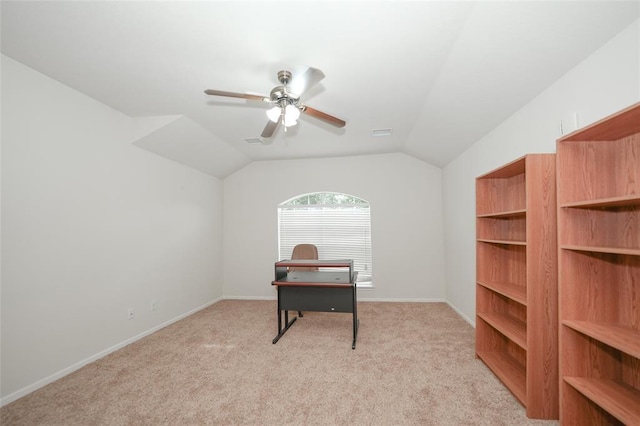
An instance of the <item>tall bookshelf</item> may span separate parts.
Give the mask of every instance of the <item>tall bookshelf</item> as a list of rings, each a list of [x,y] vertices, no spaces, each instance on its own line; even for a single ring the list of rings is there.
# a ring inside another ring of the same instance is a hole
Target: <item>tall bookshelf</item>
[[[559,415],[558,398],[557,295],[556,165],[555,154],[529,154],[476,179],[476,356],[483,361],[525,407],[528,418],[557,419]]]
[[[560,139],[557,144],[560,316],[560,364],[561,424],[566,425],[640,425],[640,103]]]

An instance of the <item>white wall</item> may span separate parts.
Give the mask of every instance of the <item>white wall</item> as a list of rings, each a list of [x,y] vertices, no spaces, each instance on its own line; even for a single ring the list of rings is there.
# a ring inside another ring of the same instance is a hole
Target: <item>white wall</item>
[[[403,154],[382,154],[369,156],[305,160],[290,160],[254,162],[224,180],[224,297],[257,298],[274,298],[276,293],[270,284],[273,278],[274,264],[278,260],[277,204],[303,193],[327,191],[348,193],[370,201],[371,208],[374,290],[359,291],[360,300],[444,300],[445,290],[444,286],[441,187],[441,170],[422,161]]]
[[[219,180],[157,156],[132,145],[133,120],[8,58],[2,56],[2,211],[1,388],[2,404],[7,403],[158,327],[219,298],[222,294],[222,184]],[[150,300],[158,300],[158,311],[150,311]],[[134,319],[127,320],[127,308],[134,308]]]
[[[443,168],[443,193],[447,299],[469,321],[475,324],[475,177],[498,167],[527,153],[555,152],[556,139],[560,137],[560,121],[563,121],[565,132],[575,130],[574,113],[578,113],[578,127],[582,127],[607,116],[640,100],[640,25],[636,22],[564,76],[494,130],[453,161]]]

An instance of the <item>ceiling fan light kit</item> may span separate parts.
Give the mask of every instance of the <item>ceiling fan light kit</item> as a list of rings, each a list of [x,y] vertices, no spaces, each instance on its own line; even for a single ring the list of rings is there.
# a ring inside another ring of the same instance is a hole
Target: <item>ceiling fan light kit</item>
[[[300,111],[295,105],[289,104],[284,107],[280,106],[276,106],[266,111],[266,115],[272,122],[276,123],[280,120],[282,120],[282,123],[285,128],[290,127],[295,126],[300,115]]]
[[[318,83],[325,77],[321,70],[309,67],[302,73],[294,77],[290,71],[284,70],[279,71],[277,75],[281,86],[277,86],[272,89],[269,97],[208,89],[204,92],[209,95],[240,98],[271,103],[273,107],[265,112],[269,120],[261,135],[265,139],[273,136],[279,124],[283,125],[285,132],[288,127],[296,125],[301,112],[340,128],[346,125],[345,121],[315,109],[299,103],[300,97],[310,88]]]

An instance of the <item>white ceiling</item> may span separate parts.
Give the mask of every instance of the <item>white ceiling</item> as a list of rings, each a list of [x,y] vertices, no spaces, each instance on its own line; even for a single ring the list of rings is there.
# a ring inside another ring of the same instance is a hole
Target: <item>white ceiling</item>
[[[404,152],[440,167],[445,165],[640,16],[639,1],[506,1],[408,1],[300,1],[294,2],[272,1],[165,1],[117,2],[107,1],[1,1],[1,52],[135,119],[136,145],[220,178],[255,160],[326,157],[392,152]],[[327,77],[303,96],[301,102],[347,121],[342,130],[305,115],[286,133],[279,129],[269,145],[249,144],[244,139],[258,137],[266,124],[267,103],[204,95],[204,88],[265,95],[277,84],[276,72],[281,69],[297,70],[307,66],[321,69]],[[372,129],[393,128],[390,137],[372,137]]]

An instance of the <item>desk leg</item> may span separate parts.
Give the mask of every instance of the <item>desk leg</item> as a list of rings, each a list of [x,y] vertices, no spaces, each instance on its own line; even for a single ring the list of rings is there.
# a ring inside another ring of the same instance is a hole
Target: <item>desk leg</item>
[[[285,320],[285,327],[281,329],[281,310],[278,310],[278,335],[273,339],[272,343],[274,344],[278,341],[297,319],[297,317],[293,317],[290,322],[288,319],[288,311],[284,310]]]
[[[283,329],[282,324],[282,315],[283,311],[280,307],[280,289],[278,286],[278,307],[277,311],[278,319],[278,335],[273,339],[272,343],[275,344],[290,327],[296,321],[297,317],[293,317],[290,322],[289,319],[288,310],[284,310],[284,321],[285,325]]]
[[[352,345],[352,349],[355,349],[356,345],[356,341],[357,333],[359,325],[359,321],[358,319],[354,319],[354,335]]]
[[[353,294],[352,298],[353,302],[353,336],[352,349],[355,349],[356,345],[357,331],[358,333],[359,324],[359,320],[357,317],[357,304],[356,287],[354,284],[353,289]]]

